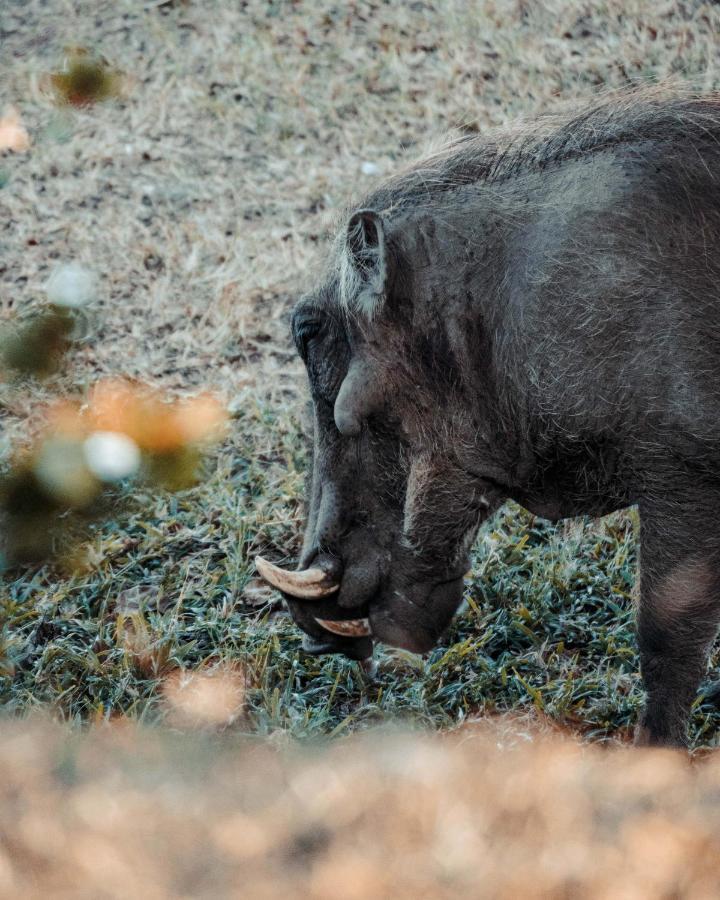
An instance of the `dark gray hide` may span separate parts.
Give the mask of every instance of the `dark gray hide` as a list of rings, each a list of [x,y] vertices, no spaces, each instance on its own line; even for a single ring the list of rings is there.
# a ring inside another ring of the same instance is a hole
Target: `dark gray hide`
[[[316,445],[302,568],[321,554],[333,556],[343,572],[340,591],[319,603],[293,601],[290,606],[312,649],[367,656],[371,639],[333,638],[314,619],[369,616],[375,639],[421,652],[432,648],[460,604],[469,550],[480,524],[508,497],[547,519],[600,514],[638,503],[642,522],[642,595],[637,624],[648,701],[638,733],[643,742],[680,744],[685,740],[685,724],[720,616],[719,570],[720,540],[713,525],[720,500],[720,110],[718,101],[634,96],[587,110],[569,122],[546,121],[502,144],[465,139],[395,178],[367,197],[341,230],[324,284],[298,304],[293,317],[294,338],[307,366],[314,405]]]

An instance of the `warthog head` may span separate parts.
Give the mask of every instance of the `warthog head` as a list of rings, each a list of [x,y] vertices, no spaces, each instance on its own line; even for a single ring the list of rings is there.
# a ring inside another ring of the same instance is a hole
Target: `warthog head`
[[[498,504],[494,483],[478,479],[471,469],[487,423],[476,421],[477,404],[468,401],[468,393],[489,389],[469,359],[482,350],[483,337],[470,318],[466,304],[454,303],[441,277],[458,248],[438,234],[429,217],[388,216],[366,208],[353,214],[336,242],[331,270],[322,287],[300,301],[291,320],[294,340],[307,369],[314,408],[314,458],[309,493],[309,518],[298,572],[286,572],[259,558],[258,571],[286,595],[295,620],[306,633],[305,648],[314,652],[343,652],[356,659],[369,656],[373,639],[419,652],[432,648],[461,602],[469,550],[482,519]]]

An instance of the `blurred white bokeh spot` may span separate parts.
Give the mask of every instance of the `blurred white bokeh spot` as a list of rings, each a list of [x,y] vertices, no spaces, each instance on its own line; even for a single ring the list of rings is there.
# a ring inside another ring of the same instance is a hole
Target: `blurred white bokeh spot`
[[[71,308],[78,308],[86,305],[95,298],[96,286],[96,280],[94,274],[77,263],[73,262],[58,266],[47,281],[45,289],[49,300],[53,305]]]
[[[119,481],[136,473],[140,467],[141,459],[140,449],[132,439],[126,435],[118,432],[106,431],[98,431],[93,433],[84,441],[83,450],[86,463],[91,472],[102,481],[109,482]]]
[[[376,175],[380,173],[380,167],[377,163],[370,161],[363,161],[360,168],[363,174],[368,175]]]

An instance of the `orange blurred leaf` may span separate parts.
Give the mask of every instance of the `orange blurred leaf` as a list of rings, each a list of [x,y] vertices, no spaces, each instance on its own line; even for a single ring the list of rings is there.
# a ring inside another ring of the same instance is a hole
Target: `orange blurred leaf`
[[[22,123],[18,110],[11,106],[2,118],[0,118],[0,151],[7,150],[14,152],[23,152],[28,150],[30,146],[30,140],[29,135]]]

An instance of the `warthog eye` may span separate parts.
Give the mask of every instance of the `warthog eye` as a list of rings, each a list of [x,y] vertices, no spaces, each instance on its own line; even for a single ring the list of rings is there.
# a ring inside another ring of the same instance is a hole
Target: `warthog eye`
[[[322,329],[322,325],[321,321],[308,319],[309,320],[302,320],[294,324],[293,334],[297,350],[303,360],[307,361],[308,346],[311,340],[319,334]]]

